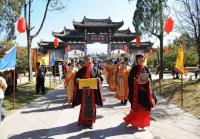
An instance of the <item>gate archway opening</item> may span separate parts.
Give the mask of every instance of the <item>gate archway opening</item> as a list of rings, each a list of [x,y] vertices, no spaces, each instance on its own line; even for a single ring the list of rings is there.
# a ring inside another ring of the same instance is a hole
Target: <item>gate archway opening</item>
[[[108,48],[107,44],[103,44],[96,42],[98,43],[88,44],[87,47],[87,53],[88,55],[103,54],[107,54],[107,46]]]

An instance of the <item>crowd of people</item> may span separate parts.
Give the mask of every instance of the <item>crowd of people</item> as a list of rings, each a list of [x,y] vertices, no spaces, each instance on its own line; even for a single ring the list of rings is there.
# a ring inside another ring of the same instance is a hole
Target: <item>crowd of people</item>
[[[115,60],[97,61],[92,60],[89,56],[85,56],[84,60],[77,61],[73,60],[68,61],[64,67],[66,74],[64,84],[66,91],[66,102],[73,107],[80,105],[80,111],[78,121],[78,125],[85,125],[86,127],[93,128],[93,124],[96,119],[96,105],[103,106],[102,95],[102,91],[101,86],[103,79],[102,75],[104,75],[107,82],[109,86],[109,90],[114,93],[115,98],[119,100],[122,105],[126,105],[128,101],[131,103],[131,109],[128,115],[123,119],[127,125],[130,124],[135,128],[143,128],[150,125],[150,114],[151,108],[153,108],[157,100],[156,99],[154,93],[153,95],[151,76],[147,67],[144,66],[144,56],[140,54],[136,56],[136,63],[132,67],[129,63],[129,59],[125,56]],[[97,89],[86,88],[82,89],[79,88],[79,79],[87,79],[89,78],[96,78],[98,83]],[[145,78],[144,73],[146,76]]]
[[[126,57],[120,59],[122,60],[117,60],[113,63],[112,61],[108,61],[110,62],[104,64],[103,72],[109,85],[109,90],[115,92],[115,97],[120,101],[122,105],[126,105],[128,100],[130,100],[129,101],[131,105],[131,109],[129,113],[125,118],[124,116],[124,120],[127,125],[131,125],[135,128],[143,128],[150,125],[150,115],[151,107],[152,109],[157,101],[155,95],[154,93],[153,95],[151,76],[147,67],[144,66],[144,62],[145,58],[142,54],[137,54],[135,60],[136,58],[136,62],[131,66],[129,65],[128,58]]]
[[[78,121],[78,126],[83,125],[89,128],[93,128],[93,124],[95,123],[96,119],[96,105],[103,106],[102,91],[102,85],[103,79],[102,75],[104,75],[107,82],[109,86],[109,90],[114,93],[115,98],[119,100],[122,105],[126,105],[129,100],[131,106],[129,114],[123,118],[125,123],[128,125],[130,124],[135,128],[143,128],[150,125],[150,113],[157,101],[153,93],[152,86],[151,74],[149,72],[148,68],[144,66],[144,55],[140,54],[135,56],[136,61],[131,67],[128,57],[124,56],[119,59],[114,60],[108,60],[104,62],[100,61],[95,61],[90,56],[85,56],[84,59],[77,61],[72,59],[65,63],[64,70],[64,85],[66,92],[66,102],[73,107],[80,105],[80,111]],[[45,93],[45,88],[44,86],[46,70],[38,61],[37,65],[36,76],[36,92],[38,95],[41,89],[43,96]],[[4,114],[2,109],[2,105],[4,96],[4,92],[7,86],[2,78],[0,78],[0,112],[1,120],[4,119]],[[92,88],[88,87],[82,88],[79,87],[79,81],[82,79],[92,79],[96,79],[96,88]]]

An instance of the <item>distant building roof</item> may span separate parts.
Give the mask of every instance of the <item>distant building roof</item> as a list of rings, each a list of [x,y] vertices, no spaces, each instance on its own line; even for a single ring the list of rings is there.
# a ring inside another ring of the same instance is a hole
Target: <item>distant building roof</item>
[[[149,42],[151,41],[147,41],[145,42],[141,42],[141,45],[138,47],[136,44],[136,42],[133,42],[129,43],[128,48],[129,46],[129,51],[139,50],[143,50],[146,51],[150,49],[152,49],[153,43]]]
[[[112,35],[112,39],[110,40],[115,41],[125,41],[130,42],[136,38],[136,34],[131,32],[129,28],[125,30],[118,30]]]
[[[75,41],[79,42],[77,41],[84,41],[84,34],[76,30],[70,29],[66,29],[65,26],[62,32],[54,32],[51,34],[55,37],[56,37],[65,42],[71,41],[71,42]]]
[[[56,37],[65,42],[84,42],[84,35],[83,33],[76,30],[70,29],[68,29],[64,28],[63,31],[59,32],[54,32],[51,34],[55,37]],[[111,37],[111,41],[125,41],[129,42],[135,39],[136,37],[135,33],[133,33],[129,30],[131,29],[127,29],[125,30],[118,30],[113,33]]]
[[[136,42],[133,42],[129,43],[129,48],[138,49],[142,49],[148,47],[152,47],[153,45],[154,44],[149,41],[145,41],[147,42],[141,42],[141,45],[138,47],[136,44]]]
[[[60,40],[58,48],[63,48],[70,43],[76,47],[82,49],[82,46],[87,46],[84,44],[91,44],[97,42],[109,44],[108,43],[114,44],[117,43],[126,43],[126,44],[130,42],[136,38],[136,34],[132,32],[131,32],[129,28],[124,30],[118,30],[124,23],[123,21],[119,22],[113,22],[110,18],[110,17],[106,19],[91,19],[84,17],[82,21],[80,22],[73,21],[74,29],[67,29],[65,26],[64,29],[60,32],[52,32],[52,35]],[[53,42],[49,42],[41,41],[41,42],[37,44],[41,47],[44,47],[48,49],[50,48],[54,48]]]
[[[122,25],[123,27],[124,22],[123,21],[119,22],[112,22],[112,19],[111,21],[110,17],[107,19],[91,19],[84,17],[82,21],[82,22],[73,21],[74,28],[81,32],[83,32],[85,28],[86,28],[88,32],[93,32],[93,31],[98,32],[102,31],[103,32],[109,31],[108,30],[109,27],[113,33],[114,32],[120,28]]]
[[[46,49],[53,49],[51,48],[55,49],[59,49],[59,48],[63,49],[69,45],[71,50],[78,48],[77,47],[82,50],[84,49],[85,45],[85,43],[83,42],[70,42],[66,43],[62,42],[59,42],[59,46],[56,48],[54,47],[54,43],[53,42],[43,41],[41,40],[38,44],[38,45],[40,48],[41,49],[45,48]]]

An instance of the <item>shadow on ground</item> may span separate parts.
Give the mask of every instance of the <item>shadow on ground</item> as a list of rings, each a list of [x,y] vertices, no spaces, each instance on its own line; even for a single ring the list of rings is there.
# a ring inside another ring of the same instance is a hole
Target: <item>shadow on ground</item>
[[[49,108],[38,109],[27,111],[22,111],[21,113],[23,114],[37,112],[42,112],[53,111],[60,110],[74,108],[70,105],[63,105],[61,106]]]
[[[22,139],[27,138],[31,139],[36,138],[40,139],[42,138],[49,139],[53,139],[52,135],[53,136],[59,135],[72,133],[81,131],[82,130],[86,128],[81,126],[77,127],[77,122],[75,122],[68,125],[59,127],[56,127],[48,129],[43,129],[30,131],[8,137],[8,139]],[[120,135],[133,134],[137,132],[143,132],[131,127],[128,127],[124,124],[122,123],[118,125],[119,126],[104,129],[96,130],[94,125],[94,129],[89,130],[85,132],[79,133],[78,134],[74,136],[68,137],[68,139],[78,139],[82,138],[99,139],[103,139],[107,137],[117,136]]]

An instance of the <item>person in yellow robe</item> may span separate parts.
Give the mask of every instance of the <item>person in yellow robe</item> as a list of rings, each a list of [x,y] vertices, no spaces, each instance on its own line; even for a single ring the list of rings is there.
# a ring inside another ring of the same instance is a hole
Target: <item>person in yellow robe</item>
[[[109,86],[110,91],[115,92],[116,92],[117,85],[116,82],[116,76],[115,76],[119,67],[117,64],[117,61],[115,61],[115,62],[111,64],[110,69],[110,76],[111,74]]]
[[[123,104],[127,104],[128,94],[129,90],[128,92],[128,78],[131,67],[128,64],[128,58],[125,57],[121,64],[119,68],[119,74],[120,78],[118,87],[117,88],[115,97],[120,100],[121,100],[122,105]]]
[[[109,87],[111,83],[112,73],[113,61],[110,59],[108,63],[109,63],[107,67],[107,82],[109,85]]]
[[[66,95],[67,93],[66,102],[70,104],[71,104],[73,100],[74,83],[74,79],[75,75],[78,70],[77,65],[76,67],[76,62],[72,60],[70,64],[69,63],[69,68],[66,75],[64,84],[66,88]]]
[[[103,73],[105,76],[107,82],[109,85],[109,62],[107,60],[103,67]]]

